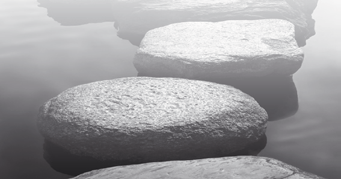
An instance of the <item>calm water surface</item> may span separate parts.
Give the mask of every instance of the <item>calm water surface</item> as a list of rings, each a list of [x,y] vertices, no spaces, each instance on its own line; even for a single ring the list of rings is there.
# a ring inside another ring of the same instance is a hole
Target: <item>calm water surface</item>
[[[137,73],[132,63],[133,57],[137,48],[128,42],[117,37],[109,7],[105,5],[106,1],[100,0],[90,5],[78,4],[83,1],[60,1],[38,0],[0,0],[0,178],[7,179],[41,178],[46,179],[61,179],[70,177],[52,170],[43,158],[43,140],[36,127],[36,117],[38,108],[46,101],[70,87],[90,82],[121,77],[136,76]],[[307,41],[305,52],[305,59],[301,68],[294,76],[294,81],[297,89],[299,108],[296,114],[284,119],[269,122],[267,132],[267,147],[258,155],[275,158],[300,168],[306,171],[328,178],[338,179],[341,175],[341,61],[341,36],[340,13],[341,3],[337,1],[320,1],[313,15],[316,22],[316,28],[317,34]]]

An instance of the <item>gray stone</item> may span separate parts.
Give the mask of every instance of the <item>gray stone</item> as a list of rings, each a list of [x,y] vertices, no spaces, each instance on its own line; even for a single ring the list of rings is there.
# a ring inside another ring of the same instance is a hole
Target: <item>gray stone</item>
[[[121,38],[128,39],[136,45],[138,45],[146,32],[152,29],[179,22],[198,21],[208,21],[213,22],[229,20],[254,19],[282,19],[290,21],[295,25],[296,31],[296,36],[299,46],[304,46],[308,38],[315,34],[314,25],[314,21],[311,15],[317,4],[317,0],[199,0],[171,0],[112,0],[112,9],[116,20],[116,24],[119,28],[118,34]]]
[[[298,47],[294,37],[294,28],[293,24],[287,21],[278,19],[269,19],[265,20],[232,20],[220,22],[186,22],[173,24],[151,30],[145,36],[135,56],[134,64],[138,72],[146,76],[173,77],[178,77],[190,79],[199,79],[206,80],[219,78],[248,77],[254,77],[265,76],[271,74],[276,74],[284,76],[293,74],[299,69],[303,61],[304,55],[302,49]]]
[[[91,83],[78,86],[69,89],[45,103],[40,110],[38,122],[38,128],[43,136],[48,140],[75,155],[89,156],[99,160],[105,160],[116,161],[117,165],[125,164],[182,159],[192,159],[225,156],[254,142],[264,135],[268,116],[265,110],[250,96],[232,87],[215,83],[194,80],[166,78],[130,77]]]
[[[72,179],[111,179],[115,178],[126,179],[176,179],[251,179],[263,179],[267,178],[286,179],[323,179],[321,177],[305,172],[297,168],[274,159],[264,157],[244,156],[240,156],[236,157],[215,158],[187,161],[178,161],[160,162],[126,166],[122,167],[115,167],[91,171],[78,176]]]

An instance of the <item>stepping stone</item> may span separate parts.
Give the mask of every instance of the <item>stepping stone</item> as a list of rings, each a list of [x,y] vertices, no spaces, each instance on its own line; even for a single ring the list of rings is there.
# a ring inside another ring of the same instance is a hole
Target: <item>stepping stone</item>
[[[118,165],[159,161],[216,157],[221,157],[242,149],[258,140],[264,135],[268,116],[266,112],[253,98],[237,89],[229,86],[204,81],[170,78],[129,77],[91,83],[70,88],[47,102],[41,107],[38,120],[38,128],[45,139],[62,148],[74,155],[87,156],[99,160],[114,162]]]
[[[270,19],[282,19],[290,21],[295,25],[296,31],[296,36],[299,46],[304,46],[307,39],[315,34],[314,26],[316,24],[311,15],[317,4],[317,0],[246,0],[202,0],[199,2],[196,0],[114,0],[112,3],[112,9],[115,19],[115,26],[119,26],[118,36],[125,39],[129,39],[133,44],[138,46],[141,40],[147,31],[170,24],[182,22],[197,21],[204,21],[215,22],[229,20],[233,20]]]
[[[173,24],[151,30],[145,36],[135,56],[134,65],[138,72],[144,76],[165,77],[177,77],[191,79],[209,80],[221,78],[259,77],[269,75],[287,76],[296,72],[302,64],[304,55],[302,49],[298,47],[294,37],[295,32],[293,24],[287,21],[278,19],[268,19],[266,20],[235,20],[219,22],[186,22]]]
[[[274,159],[265,157],[243,156],[236,157],[215,158],[187,161],[178,161],[160,162],[143,164],[120,167],[115,167],[91,171],[71,179],[110,179],[114,178],[127,179],[176,179],[244,179],[263,179],[267,178],[286,179],[323,179],[323,178],[303,171],[297,168]]]

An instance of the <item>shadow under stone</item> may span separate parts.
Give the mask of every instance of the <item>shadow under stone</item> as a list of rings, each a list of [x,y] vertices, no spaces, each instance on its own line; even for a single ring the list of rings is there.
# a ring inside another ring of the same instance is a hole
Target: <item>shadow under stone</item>
[[[267,76],[257,77],[244,77],[222,78],[213,78],[203,77],[193,79],[195,80],[200,80],[218,83],[232,86],[236,88],[253,97],[259,104],[262,107],[267,111],[269,117],[268,121],[273,121],[282,119],[287,118],[293,115],[297,112],[299,107],[297,90],[295,84],[293,80],[293,76],[284,76],[272,74]],[[167,76],[153,75],[149,75],[138,73],[138,76],[161,77],[165,77]]]
[[[83,173],[93,170],[110,167],[117,166],[136,164],[141,164],[141,162],[134,162],[126,163],[128,162],[107,161],[103,161],[99,160],[89,157],[80,156],[72,154],[63,148],[45,139],[44,142],[44,158],[51,167],[58,172],[73,176],[76,176]],[[257,142],[250,144],[242,150],[239,150],[224,156],[215,156],[210,158],[230,156],[248,155],[252,155],[256,156],[266,147],[267,139],[264,134]],[[182,159],[185,160],[191,160],[189,159]]]

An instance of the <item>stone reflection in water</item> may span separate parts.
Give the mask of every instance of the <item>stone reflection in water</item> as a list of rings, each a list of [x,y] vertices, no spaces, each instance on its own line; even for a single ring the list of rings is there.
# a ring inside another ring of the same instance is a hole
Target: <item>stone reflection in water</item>
[[[50,0],[37,0],[40,5],[37,6],[42,7],[47,9],[48,16],[50,17],[59,23],[64,26],[73,26],[86,24],[90,23],[113,22],[114,20],[113,14],[111,8],[109,0],[75,0],[77,1],[63,0],[54,1]]]
[[[293,76],[274,76],[270,75],[265,77],[260,78],[246,79],[216,80],[215,82],[231,85],[241,90],[246,93],[255,98],[258,103],[267,111],[269,118],[268,120],[271,121],[282,119],[289,117],[293,115],[297,112],[299,107],[298,100],[297,90],[295,84],[293,80]]]
[[[95,158],[74,155],[70,153],[61,147],[45,139],[44,142],[44,158],[53,169],[59,172],[73,176],[81,174],[88,171],[109,167],[123,165],[127,164],[122,164],[110,161],[102,161],[94,159]],[[256,156],[265,148],[267,141],[267,137],[264,135],[256,142],[247,146],[247,147],[239,151],[234,152],[226,156],[252,155]]]

